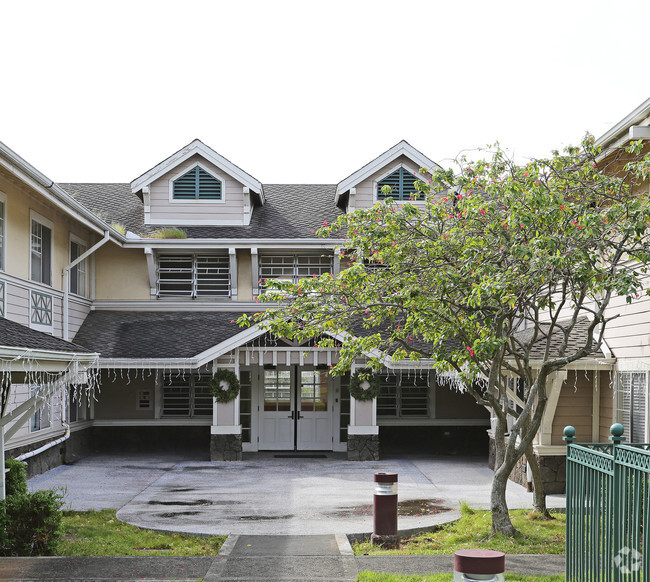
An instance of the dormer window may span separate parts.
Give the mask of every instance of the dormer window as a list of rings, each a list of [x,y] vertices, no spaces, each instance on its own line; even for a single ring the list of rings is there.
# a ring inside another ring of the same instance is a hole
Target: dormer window
[[[172,190],[172,195],[174,200],[212,200],[223,201],[222,181],[216,178],[206,171],[201,166],[197,165],[177,179],[173,181]]]
[[[419,179],[414,174],[404,167],[400,167],[394,172],[377,182],[377,199],[380,200],[391,198],[396,201],[423,200],[425,195],[415,189],[415,182]],[[391,190],[391,194],[384,194],[382,190],[384,186],[389,186]]]

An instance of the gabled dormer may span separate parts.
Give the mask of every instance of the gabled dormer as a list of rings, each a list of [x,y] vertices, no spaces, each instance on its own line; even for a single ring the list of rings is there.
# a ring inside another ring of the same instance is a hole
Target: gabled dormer
[[[349,213],[358,208],[369,208],[378,201],[389,197],[382,193],[383,186],[389,186],[391,190],[390,197],[396,202],[414,201],[418,203],[414,183],[418,178],[427,179],[431,176],[428,172],[424,177],[419,172],[421,168],[425,168],[430,172],[441,168],[438,165],[407,142],[403,140],[349,176],[338,184],[334,202]]]
[[[199,140],[195,140],[132,182],[131,190],[142,198],[144,205],[144,223],[150,225],[180,226],[223,225],[240,226],[249,225],[255,205],[264,205],[264,197],[261,183]]]

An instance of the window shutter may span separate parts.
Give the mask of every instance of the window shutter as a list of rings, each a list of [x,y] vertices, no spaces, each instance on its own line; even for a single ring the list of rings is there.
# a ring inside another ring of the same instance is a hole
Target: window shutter
[[[222,186],[221,182],[197,165],[185,174],[173,182],[173,198],[177,200],[194,200],[198,199],[215,200],[221,200],[222,196]]]
[[[380,181],[377,186],[377,196],[379,200],[390,198],[397,200],[408,200],[416,197],[420,200],[424,198],[424,194],[417,191],[415,187],[417,177],[402,167]],[[391,194],[386,195],[381,191],[384,186],[389,186],[391,189]]]

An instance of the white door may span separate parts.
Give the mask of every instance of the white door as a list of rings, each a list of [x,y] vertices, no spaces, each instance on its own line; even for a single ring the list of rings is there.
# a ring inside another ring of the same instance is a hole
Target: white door
[[[298,366],[263,369],[262,376],[259,421],[259,450],[332,450],[332,401],[329,375],[326,370],[307,369]]]
[[[259,450],[294,450],[295,444],[295,401],[294,376],[292,368],[278,368],[274,369],[263,369],[262,374],[262,379],[259,420]]]
[[[330,389],[330,378],[327,370],[310,370],[303,368],[298,368],[298,374],[299,380],[297,390],[297,450],[332,450],[332,419]]]

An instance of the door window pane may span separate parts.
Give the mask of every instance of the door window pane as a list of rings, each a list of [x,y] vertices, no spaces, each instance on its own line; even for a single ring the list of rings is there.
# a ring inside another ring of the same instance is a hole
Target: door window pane
[[[291,374],[289,370],[264,370],[264,411],[291,411]]]
[[[305,412],[324,411],[328,410],[328,383],[327,372],[318,370],[308,371],[303,370],[301,373],[301,384],[300,388],[301,400],[301,411]]]

